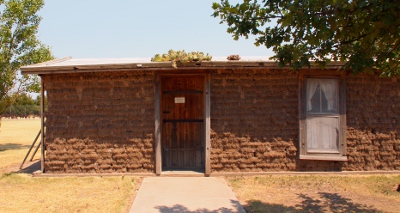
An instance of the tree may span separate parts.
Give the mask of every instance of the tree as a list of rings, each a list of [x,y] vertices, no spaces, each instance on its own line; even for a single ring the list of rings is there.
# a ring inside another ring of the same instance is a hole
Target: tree
[[[25,93],[20,93],[17,97],[14,102],[15,105],[40,105],[38,104],[37,104],[36,100],[35,100],[29,95]]]
[[[34,99],[29,95],[23,92],[16,96],[14,101],[12,105],[7,109],[3,115],[4,116],[11,116],[22,117],[31,115],[35,116],[39,116],[40,114],[40,96],[37,96],[36,100]]]
[[[0,115],[12,104],[20,92],[38,92],[40,88],[38,77],[30,75],[19,75],[18,72],[21,66],[33,64],[53,59],[50,49],[39,41],[36,36],[41,18],[37,13],[44,5],[44,0],[0,0],[0,87]]]
[[[339,61],[344,62],[343,69],[351,69],[355,75],[361,72],[370,73],[377,68],[382,76],[392,76],[400,74],[400,0],[274,0],[247,0],[232,6],[228,0],[221,0],[221,3],[213,3],[214,17],[221,17],[221,23],[227,22],[228,26],[227,32],[232,34],[235,40],[242,36],[246,38],[250,35],[256,36],[255,45],[264,45],[268,48],[273,48],[275,55],[270,58],[278,61],[280,66],[288,65],[297,68],[310,65],[310,61],[314,61],[323,66],[332,61]]]

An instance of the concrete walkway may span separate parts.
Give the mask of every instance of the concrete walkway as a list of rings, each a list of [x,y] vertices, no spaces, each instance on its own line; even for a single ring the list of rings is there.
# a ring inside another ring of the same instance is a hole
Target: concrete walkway
[[[130,213],[151,213],[155,212],[164,213],[176,212],[209,213],[246,213],[223,178],[211,177],[147,177],[144,178],[130,211]]]

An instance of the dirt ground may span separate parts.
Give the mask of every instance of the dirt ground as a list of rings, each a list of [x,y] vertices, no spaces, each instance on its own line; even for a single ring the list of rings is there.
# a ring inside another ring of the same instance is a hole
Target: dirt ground
[[[250,177],[229,177],[227,179],[239,200],[247,212],[351,212],[400,212],[400,192],[396,192],[397,186],[400,182],[400,175],[289,175],[270,175],[272,176]]]

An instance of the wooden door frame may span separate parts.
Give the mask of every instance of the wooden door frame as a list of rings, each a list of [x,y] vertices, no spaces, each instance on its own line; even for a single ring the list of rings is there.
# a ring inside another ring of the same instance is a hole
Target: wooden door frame
[[[204,126],[203,139],[204,149],[205,157],[204,155],[205,169],[205,176],[210,176],[211,167],[210,162],[210,148],[211,150],[210,141],[210,83],[211,75],[206,73],[195,73],[191,72],[173,73],[156,73],[154,81],[155,81],[155,172],[157,176],[160,176],[162,172],[162,136],[161,105],[161,77],[164,76],[200,76],[204,76],[204,85],[205,91],[203,96],[204,100],[204,114],[203,112],[204,120]]]

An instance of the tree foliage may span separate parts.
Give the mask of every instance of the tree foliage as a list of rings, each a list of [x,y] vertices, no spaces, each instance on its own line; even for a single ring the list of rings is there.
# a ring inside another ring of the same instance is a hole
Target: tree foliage
[[[227,32],[233,34],[234,40],[251,35],[256,36],[255,45],[264,45],[268,48],[273,48],[275,54],[271,59],[278,61],[281,66],[287,65],[297,68],[310,65],[310,61],[315,61],[322,65],[332,61],[339,61],[344,62],[343,69],[351,69],[355,75],[360,72],[371,73],[373,69],[378,69],[382,76],[392,76],[400,74],[400,0],[274,0],[245,0],[241,3],[231,5],[228,0],[221,0],[221,3],[213,3],[214,17],[220,17],[222,23],[228,23]]]
[[[12,116],[18,117],[22,117],[31,115],[36,116],[40,116],[40,96],[37,96],[35,100],[29,95],[23,92],[17,95],[16,94],[15,100],[14,100],[12,105],[8,108],[6,110],[2,115],[2,116],[7,117],[14,117]]]
[[[0,87],[0,114],[11,105],[20,92],[38,92],[40,88],[37,76],[27,75],[18,75],[19,68],[22,66],[41,62],[49,60],[53,58],[49,48],[40,42],[36,36],[41,18],[37,13],[44,5],[44,0],[0,0]]]

